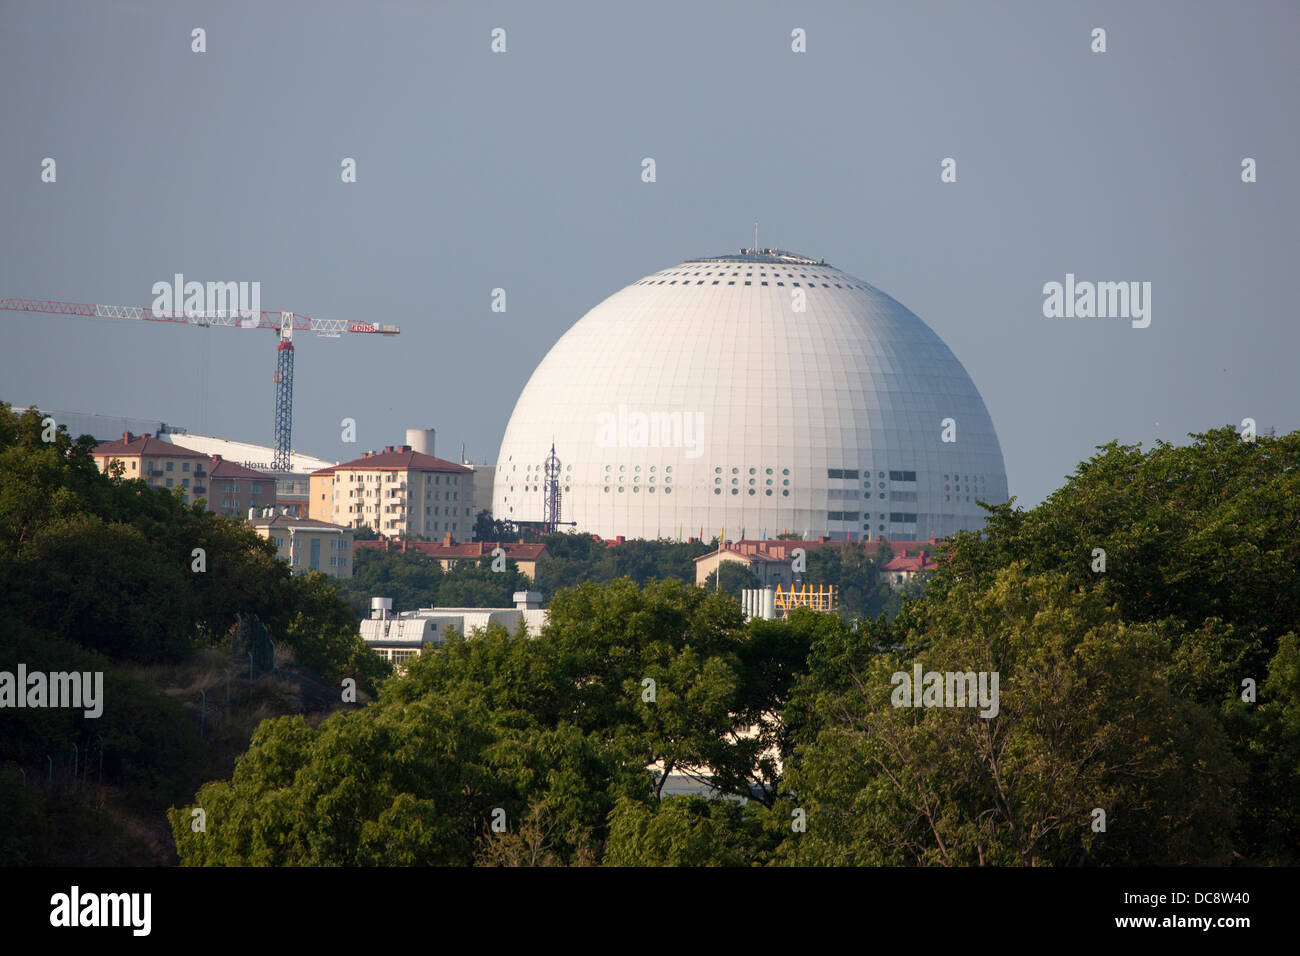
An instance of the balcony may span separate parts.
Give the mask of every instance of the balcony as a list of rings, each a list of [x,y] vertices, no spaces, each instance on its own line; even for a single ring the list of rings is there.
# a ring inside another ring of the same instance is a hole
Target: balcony
[[[198,485],[194,485],[191,489],[192,492],[196,494],[202,494],[206,493],[206,487],[200,484]]]
[[[197,477],[207,477],[207,471],[201,467],[196,467],[193,474]]]
[[[146,474],[151,477],[161,477],[164,475],[164,471],[155,468],[151,468],[147,470]]]

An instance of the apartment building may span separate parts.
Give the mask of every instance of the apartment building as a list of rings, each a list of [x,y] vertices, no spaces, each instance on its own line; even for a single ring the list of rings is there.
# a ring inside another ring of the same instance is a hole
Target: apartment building
[[[270,539],[277,547],[278,557],[287,562],[295,575],[317,570],[332,577],[350,578],[353,574],[353,532],[351,528],[342,527],[324,522],[285,514],[257,514],[249,518],[249,522],[262,537]]]
[[[357,529],[364,525],[387,537],[406,535],[439,538],[447,533],[468,535],[473,529],[475,509],[473,469],[413,450],[410,445],[386,447],[382,452],[366,452],[361,458],[312,472],[309,481],[309,518]]]
[[[219,455],[211,455],[209,459],[210,482],[209,509],[230,517],[245,518],[249,507],[259,509],[277,506],[277,481],[274,475],[267,474],[224,459]]]
[[[119,461],[123,464],[123,477],[129,479],[143,479],[152,488],[179,488],[187,505],[199,498],[209,499],[210,461],[207,455],[178,446],[162,439],[146,435],[136,435],[127,430],[121,439],[98,444],[92,451],[93,458],[102,472],[107,472],[112,462]]]

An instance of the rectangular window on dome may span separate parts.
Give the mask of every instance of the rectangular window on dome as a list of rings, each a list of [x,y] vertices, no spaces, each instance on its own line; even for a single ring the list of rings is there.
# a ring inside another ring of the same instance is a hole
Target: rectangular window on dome
[[[828,521],[838,521],[842,520],[843,514],[842,512],[828,512]]]
[[[843,478],[848,479],[852,479],[856,480],[859,476],[858,470],[851,470],[847,469],[843,471]]]
[[[833,479],[839,479],[844,477],[842,469],[828,469],[828,478]]]

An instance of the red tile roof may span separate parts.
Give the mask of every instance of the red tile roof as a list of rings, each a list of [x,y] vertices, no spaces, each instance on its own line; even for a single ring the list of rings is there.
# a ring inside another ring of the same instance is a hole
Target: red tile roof
[[[275,482],[275,476],[248,468],[242,465],[224,459],[218,455],[211,455],[210,478],[215,479],[242,479],[261,480]]]
[[[932,556],[926,552],[916,556],[901,556],[895,557],[885,564],[881,570],[887,572],[908,572],[927,571],[936,569],[938,565]]]
[[[502,548],[508,559],[530,561],[539,559],[546,551],[545,545],[538,543],[504,542],[478,542],[458,543],[453,540],[449,545],[444,538],[444,542],[414,541],[396,543],[386,540],[357,541],[356,547],[389,550],[409,550],[440,559],[479,558],[489,556],[496,547]]]
[[[410,470],[462,474],[473,474],[473,469],[436,457],[413,451],[409,445],[398,448],[387,446],[384,451],[372,454],[367,452],[360,458],[313,472],[312,475],[326,475],[342,470]]]
[[[178,446],[164,440],[145,435],[135,435],[126,431],[122,439],[102,443],[96,446],[92,453],[96,456],[123,457],[133,457],[141,455],[180,458],[208,458],[205,454]]]
[[[729,541],[724,543],[722,550],[752,559],[779,560],[790,560],[793,550],[801,548],[806,552],[828,547],[845,548],[848,544],[861,545],[868,556],[875,556],[884,541],[878,538],[870,541],[844,542],[823,538],[811,540],[779,539],[744,539],[733,542]],[[892,541],[887,543],[895,557],[919,554],[923,551],[933,552],[945,542],[932,539],[927,541]],[[693,560],[699,561],[717,554],[716,549]]]

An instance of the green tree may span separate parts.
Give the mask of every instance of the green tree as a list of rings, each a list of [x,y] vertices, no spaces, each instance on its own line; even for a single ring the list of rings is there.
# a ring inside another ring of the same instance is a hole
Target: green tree
[[[609,839],[604,859],[606,866],[742,866],[763,865],[770,857],[774,841],[764,823],[767,811],[760,805],[746,805],[726,800],[707,800],[697,797],[671,797],[652,805],[628,799],[620,800],[611,815]]]
[[[1220,727],[1205,708],[1178,695],[1172,648],[1159,627],[1126,624],[1100,594],[1072,588],[1060,575],[1029,575],[1018,564],[997,574],[987,586],[963,582],[950,588],[943,602],[918,602],[900,617],[895,635],[903,646],[822,678],[821,664],[841,665],[834,652],[817,662],[798,692],[819,721],[807,724],[797,743],[799,762],[788,774],[788,790],[809,815],[807,832],[783,844],[785,858],[802,864],[939,865],[1220,864],[1230,859],[1235,789],[1243,774]],[[999,674],[998,713],[988,718],[972,707],[899,706],[896,674],[911,682],[914,663],[926,671]],[[1107,831],[1095,833],[1091,825],[1096,808],[1106,811]]]

